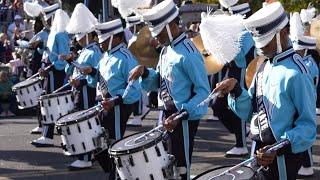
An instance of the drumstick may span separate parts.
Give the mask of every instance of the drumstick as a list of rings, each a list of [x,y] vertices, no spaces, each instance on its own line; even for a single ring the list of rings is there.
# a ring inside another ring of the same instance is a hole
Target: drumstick
[[[69,82],[59,88],[52,92],[52,93],[56,93],[60,91],[70,85],[70,80]],[[82,77],[82,73],[81,75],[79,75],[74,79],[80,79]]]
[[[248,163],[256,159],[256,157],[252,157],[247,160],[246,160],[241,163],[234,166],[211,178],[210,179],[210,180],[223,175],[242,166],[243,165]],[[266,153],[270,153],[274,152],[287,145],[290,143],[289,140],[285,139],[281,141],[272,145],[273,146],[269,148],[266,152]]]
[[[82,67],[79,63],[75,62],[72,61],[71,64],[75,66],[75,67],[81,71],[86,67]],[[59,57],[59,54],[56,53],[51,51],[50,50],[47,46],[45,50],[46,52],[47,50],[48,54],[51,54],[55,56]]]
[[[30,79],[34,78],[39,75],[39,72],[37,72],[37,73],[29,77],[27,80],[31,80]],[[48,66],[43,70],[46,71],[47,71],[54,65],[52,64]]]
[[[217,91],[217,92],[213,90],[209,95],[207,98],[197,105],[197,107],[200,107],[206,105],[204,104],[209,104],[211,100],[212,101],[215,101],[217,97],[221,94],[221,91]]]
[[[139,141],[143,138],[148,136],[150,134],[156,131],[161,132],[161,129],[163,129],[163,125],[160,125],[158,126],[153,129],[151,129],[151,130],[136,138],[134,140],[135,144],[138,140]]]

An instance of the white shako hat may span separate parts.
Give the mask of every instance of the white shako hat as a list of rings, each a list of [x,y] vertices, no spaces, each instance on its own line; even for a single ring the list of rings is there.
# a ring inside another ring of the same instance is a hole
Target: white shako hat
[[[60,9],[60,7],[59,3],[55,3],[57,4],[54,4],[50,6],[43,8],[43,11],[42,11],[45,22],[46,21],[52,17],[55,13],[56,10]]]
[[[76,39],[77,41],[84,37],[87,34],[94,31],[95,29],[95,25],[98,24],[98,21],[91,12],[84,4],[80,3],[78,3],[75,8],[70,19],[70,21],[67,26],[66,29],[66,31],[70,34],[75,34]]]
[[[223,7],[228,9],[229,7],[233,6],[238,3],[238,0],[219,0],[220,5]]]
[[[244,15],[249,12],[251,11],[250,7],[248,3],[244,3],[242,4],[229,7],[229,12],[232,14],[239,14]]]
[[[266,46],[274,37],[276,34],[277,42],[277,53],[281,53],[282,51],[281,43],[280,38],[280,31],[284,28],[285,28],[289,21],[286,13],[283,7],[280,2],[275,2],[271,4],[262,8],[252,15],[247,19],[244,22],[246,29],[252,33],[255,44],[257,48],[262,48]]]
[[[299,50],[316,49],[317,39],[313,37],[307,36],[300,36],[294,41],[292,41],[293,47],[293,48],[295,51]]]
[[[130,16],[125,18],[126,24],[126,28],[130,28],[134,26],[142,23],[143,22],[142,20],[142,16],[138,15],[133,15],[135,16]]]
[[[301,9],[300,15],[301,17],[301,19],[304,24],[306,23],[310,23],[311,21],[314,17],[316,13],[316,9],[313,7],[311,8],[305,9]]]
[[[147,23],[152,36],[155,37],[166,27],[167,31],[170,41],[172,41],[173,40],[171,32],[168,24],[176,18],[179,14],[179,10],[175,3],[171,0],[165,0],[163,1],[147,11],[143,14],[142,13],[143,18],[143,21]]]
[[[292,42],[293,46],[293,49],[297,51],[297,50],[316,49],[316,45],[317,41],[316,38],[304,35],[304,29],[300,16],[298,12],[294,12],[290,19],[290,38]]]
[[[115,19],[104,23],[98,24],[95,26],[97,34],[98,34],[99,43],[101,43],[105,41],[109,38],[110,38],[109,45],[108,49],[110,50],[111,48],[113,37],[113,35],[117,34],[124,31],[122,23],[123,22],[119,19]]]

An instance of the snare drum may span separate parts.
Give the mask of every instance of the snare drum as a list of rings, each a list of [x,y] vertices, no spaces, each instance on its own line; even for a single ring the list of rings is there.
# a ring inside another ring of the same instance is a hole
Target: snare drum
[[[162,139],[162,134],[157,131],[143,138],[137,138],[145,133],[140,133],[134,134],[125,138],[121,140],[116,141],[111,147],[109,151],[110,156],[114,158],[118,173],[121,179],[152,179],[157,180],[168,179],[169,175],[168,166],[169,168],[172,158],[167,152],[167,148],[166,144]]]
[[[193,180],[252,180],[256,179],[256,175],[255,171],[251,168],[246,166],[240,166],[239,168],[232,170],[231,171],[220,176],[219,175],[223,172],[231,168],[233,166],[223,166],[225,167],[220,167],[206,171],[207,172],[202,173],[194,178]]]
[[[99,142],[100,137],[102,136],[104,131],[102,129],[99,118],[99,111],[94,109],[92,110],[85,110],[77,112],[61,117],[56,123],[57,128],[58,132],[61,136],[62,140],[62,146],[65,155],[76,155],[85,153],[90,152],[94,150],[99,147],[101,142]]]
[[[39,98],[41,114],[43,118],[43,124],[52,124],[56,122],[59,118],[70,113],[74,108],[75,106],[73,100],[73,92],[71,91],[66,91],[64,92],[56,93],[52,94],[44,95]]]
[[[34,78],[32,79],[28,79],[17,84],[12,87],[12,90],[15,92],[18,103],[19,103],[18,108],[21,109],[29,108],[34,107],[38,105],[38,99],[42,93],[43,89],[42,91],[41,80],[38,78]]]

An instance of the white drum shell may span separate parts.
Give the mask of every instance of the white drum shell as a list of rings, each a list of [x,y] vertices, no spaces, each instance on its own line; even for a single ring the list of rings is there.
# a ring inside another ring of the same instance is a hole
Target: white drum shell
[[[17,108],[22,109],[34,107],[38,105],[38,99],[41,95],[43,90],[41,85],[41,81],[40,80],[35,83],[25,87],[17,87],[13,90],[16,94],[16,98],[19,104]]]
[[[93,139],[101,135],[102,134],[102,130],[98,116],[96,116],[89,119],[79,122],[74,122],[74,124],[66,125],[62,126],[56,125],[61,128],[61,132],[62,144],[66,147],[67,151],[64,151],[64,154],[69,156],[70,155],[76,155],[86,153],[94,150],[97,148],[95,144]],[[90,130],[90,126],[91,124],[91,128]]]
[[[65,94],[60,96],[43,99],[40,99],[40,109],[43,121],[42,120],[43,124],[52,124],[56,122],[59,118],[70,113],[75,107],[74,103],[72,100],[72,92],[68,93],[70,94]]]
[[[169,158],[169,154],[165,150],[162,141],[155,145],[141,151],[130,154],[122,155],[114,157],[115,162],[117,166],[117,171],[121,179],[125,180],[125,179],[129,180],[134,179],[151,179],[151,175],[154,180],[162,180],[166,179],[162,169],[166,169],[170,162]],[[161,155],[159,157],[157,154],[156,148],[157,146]],[[119,167],[118,159],[121,161],[122,167]],[[149,162],[146,161],[145,154],[147,158]],[[133,161],[133,165],[129,162]]]

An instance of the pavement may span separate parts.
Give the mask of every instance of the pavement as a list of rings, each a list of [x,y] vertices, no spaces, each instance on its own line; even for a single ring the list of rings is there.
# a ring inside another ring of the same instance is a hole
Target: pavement
[[[39,135],[31,135],[29,131],[37,126],[37,118],[30,116],[19,116],[14,118],[0,119],[0,179],[47,180],[56,179],[63,180],[67,180],[107,179],[99,165],[95,162],[93,168],[86,170],[74,172],[67,171],[67,167],[75,158],[64,156],[60,147],[61,139],[57,134],[54,138],[55,147],[47,148],[35,148],[29,143],[33,140],[39,137]],[[222,166],[237,164],[249,158],[248,157],[238,158],[228,158],[224,157],[224,153],[234,145],[234,136],[227,131],[219,121],[209,120],[202,120],[199,127],[195,140],[195,145],[192,160],[191,172],[192,176],[197,175],[210,169]],[[152,129],[156,122],[158,115],[157,110],[149,113],[144,121],[142,127],[129,127],[125,135],[129,135],[136,132],[146,131]],[[319,128],[320,122],[318,119],[318,131],[317,140],[313,148],[314,167],[315,171],[314,176],[308,179],[320,180],[320,132]],[[248,139],[248,145],[252,144]]]

